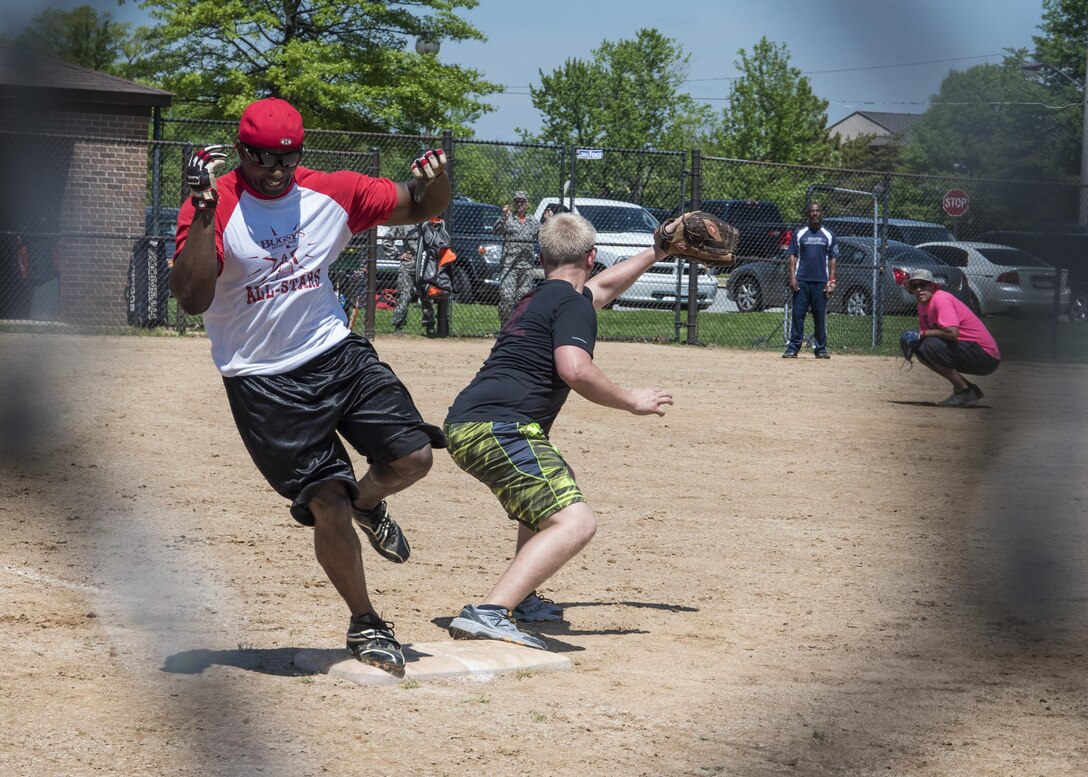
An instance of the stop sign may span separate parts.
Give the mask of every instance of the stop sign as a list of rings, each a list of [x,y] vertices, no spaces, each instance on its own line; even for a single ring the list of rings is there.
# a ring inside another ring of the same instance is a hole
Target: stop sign
[[[969,199],[967,193],[960,189],[951,189],[942,197],[942,206],[944,211],[951,217],[959,217],[966,213],[969,208]]]

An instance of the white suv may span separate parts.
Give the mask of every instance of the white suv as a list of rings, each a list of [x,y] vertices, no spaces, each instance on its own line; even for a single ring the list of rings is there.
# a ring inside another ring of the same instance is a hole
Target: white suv
[[[543,198],[534,212],[539,220],[549,208],[554,212],[570,210],[591,222],[597,231],[597,263],[602,270],[628,258],[642,249],[653,246],[653,233],[659,222],[648,210],[637,204],[615,200],[595,198],[575,198],[572,208],[566,200],[561,208],[558,198]],[[672,308],[677,296],[677,281],[679,280],[681,305],[686,305],[688,297],[688,273],[692,265],[698,268],[697,304],[700,309],[705,309],[714,301],[717,290],[717,280],[700,265],[669,259],[655,264],[616,300],[618,305],[633,307],[651,307]]]

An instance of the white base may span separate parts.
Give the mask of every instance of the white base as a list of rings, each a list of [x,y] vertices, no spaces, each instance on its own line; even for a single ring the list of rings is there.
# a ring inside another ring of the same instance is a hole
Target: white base
[[[361,662],[348,655],[345,649],[331,650],[308,649],[299,651],[294,658],[294,665],[306,671],[327,674],[344,678],[360,684],[393,684],[407,681],[473,675],[491,675],[526,670],[571,670],[572,664],[568,658],[549,652],[492,640],[450,641],[408,644],[402,646],[406,664],[403,676],[399,677],[376,667]]]

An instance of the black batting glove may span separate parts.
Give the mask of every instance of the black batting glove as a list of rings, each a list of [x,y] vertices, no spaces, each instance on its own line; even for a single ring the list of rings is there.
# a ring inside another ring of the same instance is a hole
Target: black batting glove
[[[230,147],[223,145],[213,145],[207,147],[194,150],[187,161],[185,167],[185,180],[190,189],[194,206],[203,210],[218,201],[218,194],[216,188],[215,172],[227,159],[226,150]]]

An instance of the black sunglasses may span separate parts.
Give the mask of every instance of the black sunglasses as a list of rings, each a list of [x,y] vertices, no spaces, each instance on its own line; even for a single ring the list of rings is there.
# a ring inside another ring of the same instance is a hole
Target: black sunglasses
[[[253,162],[263,168],[272,168],[278,163],[287,168],[294,168],[299,164],[302,152],[302,147],[292,151],[281,153],[259,150],[243,144],[242,148]]]

